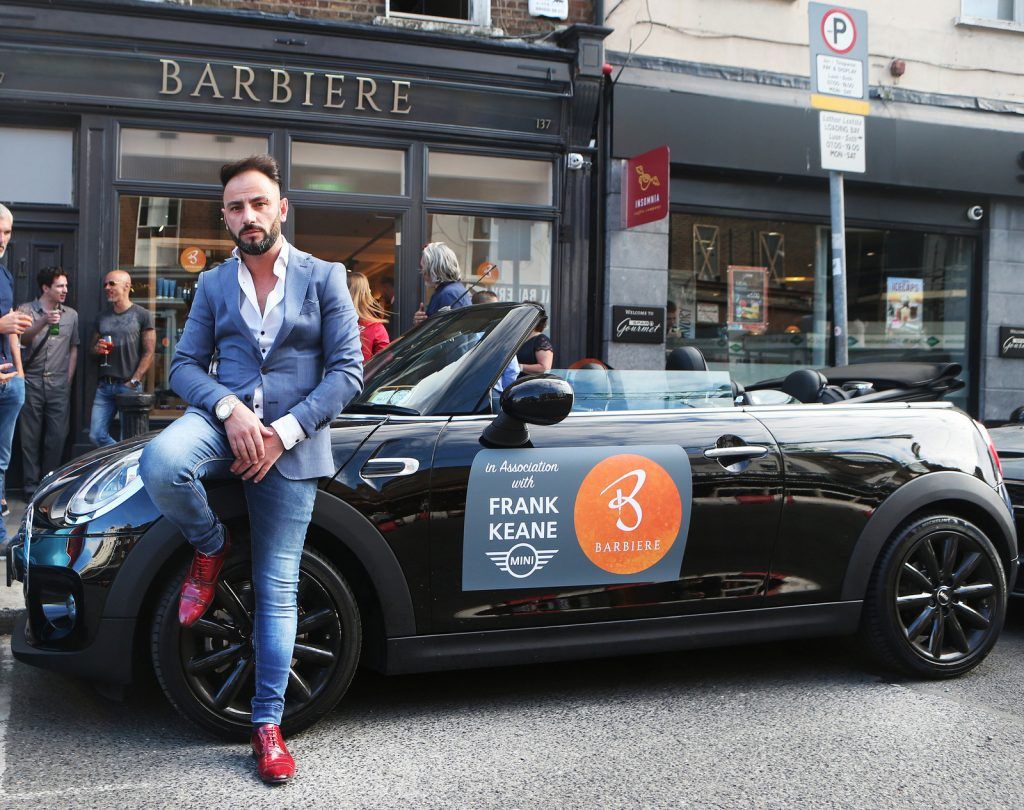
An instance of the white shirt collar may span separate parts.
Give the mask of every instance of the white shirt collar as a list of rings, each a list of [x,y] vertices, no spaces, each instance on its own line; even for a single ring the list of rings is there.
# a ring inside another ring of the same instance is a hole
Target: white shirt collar
[[[286,275],[287,267],[290,256],[290,246],[286,239],[282,237],[281,242],[282,247],[274,264],[273,269],[274,275],[280,279],[284,279]],[[231,255],[239,261],[239,272],[247,269],[242,255],[237,247],[232,250]]]

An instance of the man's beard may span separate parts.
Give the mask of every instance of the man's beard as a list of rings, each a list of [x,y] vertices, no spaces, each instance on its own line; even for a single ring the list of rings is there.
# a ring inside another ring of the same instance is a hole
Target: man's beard
[[[277,217],[269,233],[264,229],[254,224],[248,224],[243,226],[242,230],[258,229],[264,234],[263,238],[255,242],[248,242],[243,240],[240,234],[235,234],[232,230],[230,233],[240,252],[254,256],[263,255],[273,247],[281,235],[281,220]]]

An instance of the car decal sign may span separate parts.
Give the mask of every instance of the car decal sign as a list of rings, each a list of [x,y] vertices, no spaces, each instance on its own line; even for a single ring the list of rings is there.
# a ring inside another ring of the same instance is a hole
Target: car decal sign
[[[692,503],[691,471],[685,451],[675,444],[654,446],[484,450],[475,457],[469,477],[463,546],[463,591],[669,581],[679,579]]]

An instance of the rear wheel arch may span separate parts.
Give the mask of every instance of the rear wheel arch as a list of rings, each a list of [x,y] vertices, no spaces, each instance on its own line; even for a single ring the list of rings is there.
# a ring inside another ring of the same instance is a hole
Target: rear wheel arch
[[[941,471],[921,476],[905,484],[876,509],[861,533],[850,559],[842,589],[841,600],[863,600],[876,564],[887,542],[907,523],[929,513],[943,513],[958,516],[973,523],[987,535],[999,553],[1007,579],[1012,581],[1013,572],[1011,561],[1017,557],[1017,539],[1012,517],[998,493],[982,481],[966,473],[951,471]]]

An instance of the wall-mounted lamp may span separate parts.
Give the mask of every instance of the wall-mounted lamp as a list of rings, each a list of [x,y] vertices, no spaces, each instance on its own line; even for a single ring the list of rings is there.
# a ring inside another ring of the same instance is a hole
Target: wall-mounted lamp
[[[905,60],[896,58],[891,61],[889,67],[889,71],[892,76],[896,78],[902,77],[906,70],[906,64]]]

